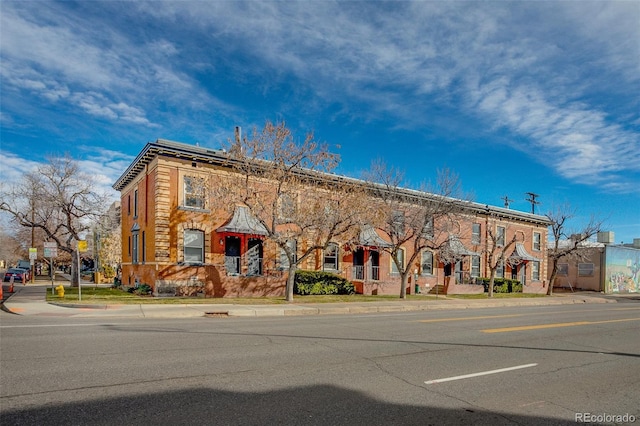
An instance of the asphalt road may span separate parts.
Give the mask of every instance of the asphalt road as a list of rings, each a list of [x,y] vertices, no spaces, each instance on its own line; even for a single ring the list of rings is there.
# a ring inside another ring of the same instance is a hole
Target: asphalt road
[[[575,424],[576,416],[593,420],[611,420],[640,422],[640,303],[634,301],[614,304],[552,306],[382,314],[299,317],[108,320],[29,317],[0,313],[1,369],[0,424],[68,424],[242,424],[250,425],[293,424],[334,425],[551,424]]]

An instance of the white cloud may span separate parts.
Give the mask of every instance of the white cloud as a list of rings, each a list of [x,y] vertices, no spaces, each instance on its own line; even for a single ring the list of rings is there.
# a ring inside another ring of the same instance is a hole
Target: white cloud
[[[203,88],[195,75],[209,73],[213,80],[221,67],[238,81],[260,76],[256,90],[265,94],[285,82],[295,88],[277,113],[307,109],[310,116],[330,105],[340,105],[335,109],[360,121],[394,120],[400,126],[422,127],[435,108],[456,117],[463,126],[467,117],[480,118],[488,128],[503,129],[513,136],[513,146],[570,180],[622,190],[630,185],[624,173],[640,168],[640,142],[634,128],[640,120],[629,101],[622,106],[630,110],[626,119],[612,120],[612,110],[622,107],[619,102],[604,98],[602,94],[621,97],[638,88],[640,72],[640,4],[633,2],[389,2],[186,2],[144,2],[85,4],[86,9],[104,8],[103,17],[116,12],[149,29],[135,32],[89,13],[90,22],[58,5],[46,3],[36,11],[9,2],[2,5],[2,77],[11,88],[36,92],[51,102],[64,102],[92,116],[137,126],[207,127],[193,117],[218,115],[252,117],[260,106],[235,106],[216,99],[215,89]],[[180,112],[167,120],[158,118],[158,99]]]

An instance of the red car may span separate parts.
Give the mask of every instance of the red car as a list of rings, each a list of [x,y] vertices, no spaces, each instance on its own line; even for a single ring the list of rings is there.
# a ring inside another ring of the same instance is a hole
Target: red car
[[[29,271],[19,268],[9,268],[5,273],[3,281],[6,282],[10,282],[12,275],[14,279],[14,283],[21,283],[24,277],[25,283],[29,278]]]

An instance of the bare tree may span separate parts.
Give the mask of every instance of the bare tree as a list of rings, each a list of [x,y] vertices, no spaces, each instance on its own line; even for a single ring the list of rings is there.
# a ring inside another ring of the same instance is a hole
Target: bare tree
[[[419,190],[409,190],[401,186],[403,174],[394,168],[388,168],[382,161],[374,162],[365,179],[369,182],[370,193],[377,202],[376,207],[377,220],[374,225],[386,235],[389,244],[380,248],[390,255],[401,278],[400,298],[406,298],[406,286],[414,264],[418,262],[422,251],[426,249],[441,251],[447,246],[454,222],[463,211],[465,203],[462,196],[458,177],[449,170],[438,171],[437,185],[423,184]],[[403,248],[410,248],[410,254],[405,262]]]
[[[508,228],[505,226],[495,230],[490,227],[486,230],[488,234],[486,251],[487,255],[487,264],[490,272],[488,294],[489,299],[493,297],[494,283],[496,275],[497,269],[505,266],[513,249],[518,241],[518,233],[514,233],[510,239],[507,239],[507,234]]]
[[[76,263],[74,255],[78,241],[82,239],[83,234],[91,229],[91,222],[99,216],[107,197],[94,191],[94,182],[91,176],[80,172],[77,162],[68,156],[49,158],[47,163],[41,164],[36,170],[23,174],[21,181],[2,192],[2,200],[0,204],[0,210],[7,212],[15,223],[23,227],[42,230],[45,240],[56,242],[59,249],[72,256],[72,285],[77,285]]]
[[[23,253],[27,247],[22,247],[20,239],[15,235],[13,235],[9,232],[3,227],[0,231],[0,260],[5,262],[7,268],[18,260],[24,256],[20,253]]]
[[[568,231],[568,222],[575,217],[575,212],[569,205],[563,205],[545,215],[550,221],[551,235],[553,239],[548,250],[548,256],[551,261],[552,268],[547,291],[547,295],[553,295],[553,288],[558,271],[558,265],[560,260],[569,258],[580,259],[591,254],[589,250],[583,246],[589,239],[602,230],[603,221],[592,216],[587,224],[578,230]]]
[[[229,150],[228,165],[234,172],[217,178],[214,196],[225,201],[230,208],[240,205],[246,207],[266,231],[268,239],[274,242],[287,259],[288,273],[286,288],[286,301],[293,301],[295,273],[301,263],[320,250],[325,250],[332,241],[351,239],[360,220],[360,215],[366,208],[363,200],[364,188],[351,180],[330,174],[339,162],[339,156],[328,151],[326,146],[315,141],[312,133],[307,134],[302,143],[297,142],[284,122],[273,123],[268,120],[262,130],[254,128],[250,136],[243,138],[238,137],[233,141]]]

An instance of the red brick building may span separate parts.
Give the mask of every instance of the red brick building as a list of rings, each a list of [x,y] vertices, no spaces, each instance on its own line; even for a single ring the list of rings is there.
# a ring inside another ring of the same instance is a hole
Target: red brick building
[[[226,152],[164,140],[157,140],[146,145],[113,187],[121,193],[122,217],[122,281],[124,285],[149,284],[156,294],[173,293],[188,295],[203,294],[208,297],[227,297],[284,295],[287,268],[278,247],[267,238],[267,233],[247,209],[236,207],[232,215],[216,203],[215,197],[203,195],[194,189],[199,180],[216,183],[216,176],[232,172],[225,166]],[[547,217],[475,203],[467,203],[459,218],[456,232],[448,237],[448,249],[458,254],[457,261],[448,268],[437,251],[424,250],[415,264],[407,266],[413,271],[408,289],[412,294],[417,284],[423,292],[445,284],[445,272],[451,271],[448,293],[482,292],[482,287],[474,284],[476,277],[488,277],[487,252],[489,245],[488,230],[503,239],[503,244],[516,235],[518,242],[506,261],[497,271],[498,277],[516,278],[523,282],[525,292],[545,292],[547,271]],[[355,247],[346,245],[344,241],[337,241],[301,265],[303,269],[333,271],[352,281],[358,291],[367,294],[399,294],[401,282],[396,266],[383,248],[387,242],[374,227],[364,227],[360,232],[359,244]],[[403,247],[403,259],[411,258],[410,247]]]

